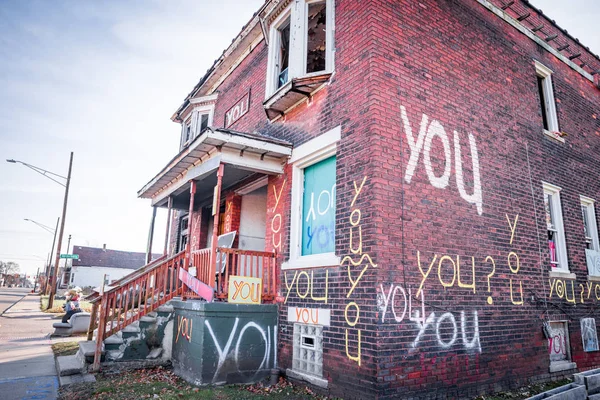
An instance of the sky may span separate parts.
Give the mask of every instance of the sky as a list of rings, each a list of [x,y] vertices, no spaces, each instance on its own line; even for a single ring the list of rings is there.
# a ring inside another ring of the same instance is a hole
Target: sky
[[[70,151],[75,153],[62,253],[67,252],[68,235],[72,236],[71,244],[145,252],[152,210],[149,201],[137,198],[137,191],[155,175],[178,151],[180,127],[169,119],[189,92],[262,4],[264,0],[117,0],[101,1],[51,0],[0,0],[0,261],[16,261],[29,275],[44,266],[51,248],[53,235],[25,218],[53,228],[62,210],[64,188],[20,164],[5,163],[4,159],[17,159],[66,177]],[[532,0],[534,4],[596,53],[600,53],[600,13],[595,0]],[[159,210],[153,251],[161,254],[164,244],[166,212]]]

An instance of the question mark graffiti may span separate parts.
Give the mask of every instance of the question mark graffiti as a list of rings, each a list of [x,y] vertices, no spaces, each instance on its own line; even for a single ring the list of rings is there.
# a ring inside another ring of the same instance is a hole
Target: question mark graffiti
[[[487,276],[488,294],[489,293],[491,292],[490,285],[490,281],[491,277],[495,274],[495,270],[496,268],[494,259],[490,256],[486,256],[486,262],[491,262],[493,267],[492,272],[489,274]],[[491,295],[487,297],[487,301],[490,306],[491,305],[493,304],[493,299]]]

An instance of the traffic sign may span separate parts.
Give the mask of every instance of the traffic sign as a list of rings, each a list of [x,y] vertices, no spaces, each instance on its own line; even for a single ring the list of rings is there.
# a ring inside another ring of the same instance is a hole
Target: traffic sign
[[[77,260],[79,259],[79,255],[77,254],[60,254],[60,258],[63,259],[73,259]]]

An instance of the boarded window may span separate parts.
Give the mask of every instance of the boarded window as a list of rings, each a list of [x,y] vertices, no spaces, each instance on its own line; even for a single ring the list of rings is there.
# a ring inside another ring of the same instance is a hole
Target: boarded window
[[[321,161],[309,166],[304,169],[303,201],[302,210],[302,249],[301,256],[334,252],[335,248],[336,175],[336,156]]]
[[[319,3],[312,3],[308,5],[307,36],[307,49],[306,72],[309,73],[323,71],[326,69],[326,2],[321,2]]]

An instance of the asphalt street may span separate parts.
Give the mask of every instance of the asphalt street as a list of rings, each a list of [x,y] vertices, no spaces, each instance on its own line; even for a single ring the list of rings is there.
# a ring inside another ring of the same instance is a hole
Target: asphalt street
[[[25,296],[30,289],[16,288],[12,288],[0,287],[0,316],[7,309],[19,300]]]
[[[57,399],[58,382],[49,334],[53,331],[52,323],[56,321],[51,314],[42,313],[39,309],[40,296],[32,295],[27,295],[30,289],[14,288],[0,288],[0,344],[0,400],[11,400]]]

